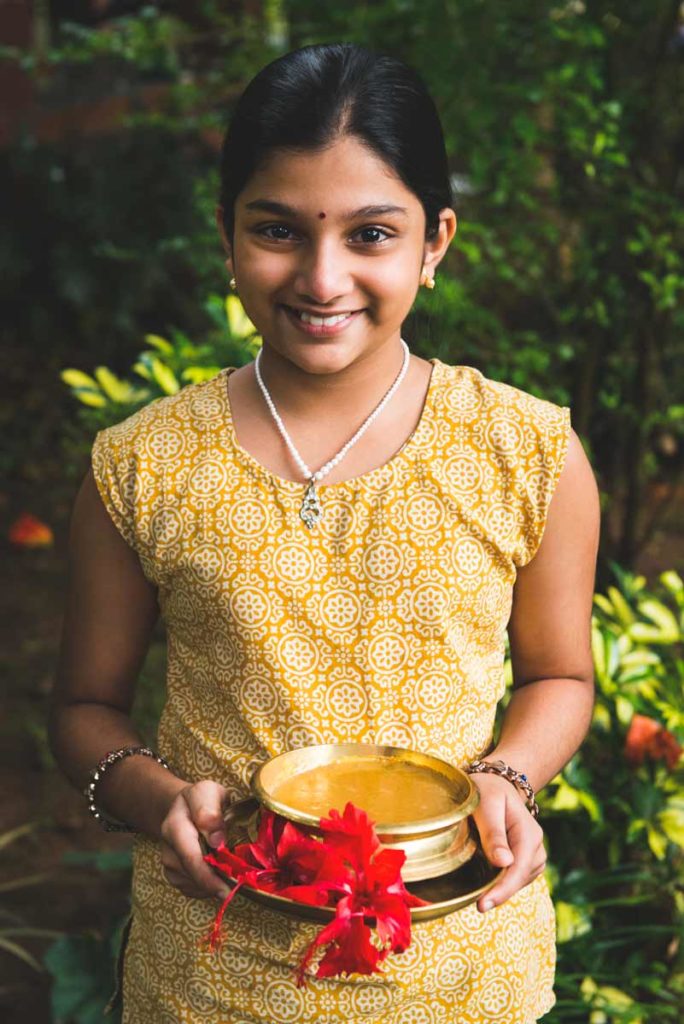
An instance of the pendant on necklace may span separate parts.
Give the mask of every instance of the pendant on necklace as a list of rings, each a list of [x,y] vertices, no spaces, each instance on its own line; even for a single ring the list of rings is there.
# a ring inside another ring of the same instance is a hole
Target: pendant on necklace
[[[299,513],[307,528],[311,530],[322,517],[323,513],[315,487],[315,481],[312,479],[309,484],[304,496]]]

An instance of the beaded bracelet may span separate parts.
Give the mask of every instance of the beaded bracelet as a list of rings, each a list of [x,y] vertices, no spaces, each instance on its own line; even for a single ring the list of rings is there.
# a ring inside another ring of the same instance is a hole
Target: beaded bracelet
[[[134,833],[139,831],[128,824],[106,817],[98,808],[95,801],[96,788],[106,770],[118,761],[132,755],[139,755],[151,757],[164,767],[170,771],[169,763],[161,756],[151,749],[146,747],[127,747],[114,751],[108,752],[91,772],[88,785],[84,788],[84,794],[88,802],[90,812],[106,832],[123,832]]]
[[[525,774],[516,771],[501,760],[492,762],[476,760],[466,767],[465,771],[469,774],[482,772],[499,774],[513,784],[526,795],[526,806],[534,818],[538,818],[539,808],[535,800],[534,792]]]

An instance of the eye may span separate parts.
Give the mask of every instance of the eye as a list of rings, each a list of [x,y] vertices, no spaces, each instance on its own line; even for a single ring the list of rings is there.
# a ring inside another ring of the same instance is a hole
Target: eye
[[[291,233],[290,229],[284,224],[280,223],[265,225],[255,228],[255,233],[264,237],[272,241],[290,241],[291,239],[282,234],[276,235],[270,234],[270,232],[284,232],[286,235]],[[352,237],[359,235],[371,233],[379,234],[385,237],[378,239],[364,239],[361,244],[375,246],[379,245],[393,237],[386,230],[376,226],[367,226],[357,230]]]
[[[384,241],[392,237],[388,232],[381,228],[376,226],[368,226],[359,230],[356,234],[360,234],[372,232],[381,234],[385,236],[385,239],[367,241],[362,244],[380,245]]]
[[[255,229],[255,233],[263,236],[270,240],[277,241],[283,240],[287,241],[288,239],[280,237],[275,237],[266,233],[272,230],[281,230],[289,233],[289,228],[282,224],[272,224],[271,225],[267,225]]]

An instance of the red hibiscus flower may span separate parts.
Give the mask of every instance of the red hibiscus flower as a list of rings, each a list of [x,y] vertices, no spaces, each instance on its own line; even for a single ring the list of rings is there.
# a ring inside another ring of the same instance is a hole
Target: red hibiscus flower
[[[378,965],[391,952],[403,952],[411,942],[410,907],[426,903],[406,891],[400,872],[406,857],[404,851],[383,849],[367,814],[348,802],[342,815],[331,809],[329,818],[320,820],[321,839],[317,839],[271,812],[263,812],[256,842],[238,845],[233,852],[223,844],[204,860],[237,881],[218,913],[208,940],[211,949],[218,945],[223,914],[240,887],[244,884],[309,904],[335,906],[335,917],[316,937],[306,950],[297,972],[298,985],[305,985],[305,971],[316,951],[322,948],[324,952],[316,973],[318,978],[354,972],[364,974],[378,973]],[[368,921],[374,919],[379,943],[374,943]]]
[[[377,973],[377,964],[391,952],[402,953],[411,942],[410,907],[426,904],[407,891],[401,878],[401,869],[407,857],[403,851],[382,848],[371,822],[365,812],[348,802],[341,817],[337,811],[331,811],[329,819],[321,819],[320,826],[325,842],[352,871],[344,878],[338,876],[335,880],[337,889],[345,894],[336,902],[336,917],[332,923],[322,930],[306,950],[298,972],[298,984],[304,984],[304,972],[317,948],[328,946],[317,971],[317,977],[340,973]],[[371,944],[371,932],[365,918],[375,918],[380,947]]]
[[[218,913],[208,939],[211,950],[219,944],[222,918],[229,904],[244,884],[309,904],[324,905],[328,902],[330,885],[323,881],[313,885],[319,870],[329,856],[322,844],[301,831],[296,826],[271,812],[264,812],[261,816],[257,840],[253,843],[238,844],[233,852],[222,842],[215,852],[203,857],[206,862],[238,882],[225,899]]]
[[[669,771],[673,770],[681,755],[682,749],[674,735],[657,721],[647,716],[635,714],[632,718],[625,742],[624,754],[627,761],[633,765],[641,765],[646,757],[655,760],[664,760]]]

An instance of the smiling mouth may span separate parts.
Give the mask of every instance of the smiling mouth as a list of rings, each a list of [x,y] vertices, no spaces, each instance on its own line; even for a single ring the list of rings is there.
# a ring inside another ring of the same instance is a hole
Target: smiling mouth
[[[363,310],[349,310],[326,314],[317,314],[286,305],[285,308],[304,323],[309,323],[316,326],[330,326],[342,321],[362,311]]]

